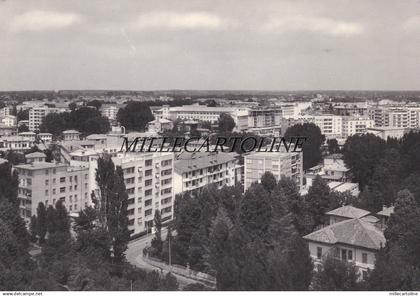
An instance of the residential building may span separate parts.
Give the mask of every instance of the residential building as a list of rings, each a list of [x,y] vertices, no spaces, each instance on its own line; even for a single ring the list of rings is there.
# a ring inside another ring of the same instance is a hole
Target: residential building
[[[346,205],[330,211],[326,213],[326,215],[329,219],[329,225],[340,222],[345,220],[354,219],[360,219],[360,218],[368,216],[371,212],[365,210],[354,207],[350,205]]]
[[[0,139],[0,151],[13,150],[17,152],[24,152],[30,149],[34,144],[34,140],[32,140],[26,137],[13,135],[15,136],[5,136],[1,138]]]
[[[124,107],[124,105],[110,104],[103,104],[101,107],[101,112],[102,116],[106,117],[111,122],[113,122],[117,120],[117,114],[120,108]]]
[[[67,131],[63,131],[62,133],[65,141],[69,141],[78,140],[80,139],[80,132],[75,130],[65,130]]]
[[[398,127],[380,126],[375,126],[377,127],[367,128],[366,133],[370,133],[383,139],[386,140],[389,138],[401,139],[404,135],[406,133],[409,131],[407,128]]]
[[[121,166],[124,174],[124,178],[128,195],[128,206],[129,230],[132,235],[146,231],[152,228],[155,211],[160,210],[162,217],[162,221],[170,221],[173,217],[174,200],[175,196],[173,186],[174,157],[173,153],[118,153],[117,156],[112,158],[113,161],[116,166]]]
[[[50,108],[47,106],[36,106],[38,107],[34,107],[29,110],[29,130],[32,131],[38,131],[41,124],[45,116],[46,116],[51,113],[66,111],[58,108]]]
[[[244,169],[244,190],[246,190],[255,182],[260,182],[261,178],[266,171],[271,172],[278,181],[283,177],[289,177],[294,180],[300,189],[302,187],[303,175],[303,170],[302,153],[292,152],[254,152],[245,156],[244,163],[245,168]]]
[[[314,261],[316,266],[322,263],[322,259],[326,256],[331,255],[340,260],[354,263],[358,270],[359,276],[364,279],[367,277],[368,271],[374,269],[375,263],[375,256],[379,249],[385,245],[385,238],[382,231],[375,221],[373,224],[370,216],[360,218],[344,219],[344,220],[327,226],[309,234],[303,237],[307,241],[310,254]]]
[[[322,134],[328,139],[337,138],[342,136],[342,118],[341,116],[325,114],[322,114],[318,115],[305,115],[300,117],[304,119],[308,122],[314,123],[316,125],[320,128]]]
[[[342,116],[342,137],[345,138],[352,136],[356,134],[365,134],[368,128],[372,128],[374,125],[374,120],[371,119],[367,117],[346,116]]]
[[[187,158],[175,161],[174,170],[174,187],[175,195],[182,192],[196,190],[210,184],[216,184],[218,188],[222,188],[224,186],[234,186],[235,184],[236,153],[213,153],[197,152],[187,156]]]
[[[20,202],[20,212],[25,221],[29,222],[31,216],[35,214],[39,202],[43,202],[45,206],[54,205],[58,200],[62,201],[70,213],[77,213],[92,203],[88,190],[89,186],[88,179],[88,169],[80,167],[72,167],[66,164],[55,163],[51,163],[43,161],[35,161],[32,158],[31,163],[14,166],[19,175],[18,197]]]
[[[154,132],[158,133],[172,130],[173,126],[173,125],[172,121],[164,118],[160,118],[162,119],[156,119],[148,123],[148,129],[150,132]]]
[[[1,120],[4,125],[7,126],[16,126],[17,124],[17,117],[12,115],[7,115]]]
[[[54,136],[50,133],[38,133],[37,135],[40,140],[45,143],[50,143],[52,140],[52,136]]]
[[[267,107],[263,108],[253,108],[249,110],[248,117],[248,128],[260,128],[276,126],[280,126],[281,122],[282,114],[282,109],[279,107]]]

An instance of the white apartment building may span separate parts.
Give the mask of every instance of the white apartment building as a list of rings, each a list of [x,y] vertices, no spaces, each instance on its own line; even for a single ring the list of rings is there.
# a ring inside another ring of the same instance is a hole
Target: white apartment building
[[[17,117],[12,115],[7,115],[1,120],[4,125],[7,126],[11,127],[12,126],[16,126],[17,124]]]
[[[189,155],[187,159],[176,160],[174,167],[174,187],[175,195],[182,192],[196,190],[210,184],[216,184],[220,189],[224,186],[235,186],[235,168],[236,162],[235,153],[196,153],[193,155]]]
[[[62,111],[64,111],[58,108],[50,108],[46,106],[39,106],[37,107],[33,107],[33,108],[29,110],[29,130],[32,131],[38,131],[41,124],[45,116],[49,115],[48,114]]]
[[[419,121],[420,115],[420,108],[416,107],[396,108],[377,107],[369,109],[369,117],[375,121],[375,127],[384,127],[407,128],[416,128],[420,127]]]
[[[292,152],[255,152],[245,156],[244,165],[244,189],[245,191],[250,187],[252,183],[261,181],[261,178],[265,172],[271,172],[278,181],[283,177],[289,177],[294,180],[300,189],[302,188],[303,174],[303,168],[302,153]]]
[[[0,117],[4,117],[7,116],[12,115],[12,110],[14,109],[10,106],[7,106],[3,108],[0,111]]]
[[[248,128],[257,128],[277,126],[281,124],[282,113],[282,109],[279,107],[268,107],[264,108],[253,108],[248,111]]]
[[[29,164],[18,165],[14,166],[19,175],[18,197],[20,202],[20,212],[25,221],[29,222],[31,216],[35,214],[39,202],[43,202],[45,206],[54,205],[58,200],[62,200],[69,213],[77,213],[89,205],[91,200],[89,191],[88,169],[80,167],[72,167],[66,164],[49,163],[44,161],[35,161]]]
[[[320,129],[322,134],[328,139],[333,138],[337,138],[341,137],[342,133],[342,118],[343,117],[335,115],[324,114],[320,115],[307,115],[300,117],[310,122],[311,122],[318,126]]]
[[[101,106],[101,112],[102,116],[107,117],[109,121],[113,121],[117,120],[117,114],[121,106],[113,104],[106,104]]]
[[[33,146],[34,146],[34,141],[27,137],[14,135],[12,136],[5,136],[0,138],[0,151],[4,151],[11,150],[18,152],[24,152],[28,150]]]
[[[128,195],[128,207],[129,229],[132,235],[151,229],[153,225],[154,214],[156,210],[160,210],[162,217],[162,221],[167,221],[173,219],[173,211],[175,194],[173,188],[174,153],[120,153],[112,159],[115,165],[122,167],[124,174],[124,178]]]
[[[356,134],[362,134],[366,132],[368,128],[370,128],[374,126],[374,120],[370,119],[367,117],[346,116],[342,116],[342,137],[345,138],[349,137]]]

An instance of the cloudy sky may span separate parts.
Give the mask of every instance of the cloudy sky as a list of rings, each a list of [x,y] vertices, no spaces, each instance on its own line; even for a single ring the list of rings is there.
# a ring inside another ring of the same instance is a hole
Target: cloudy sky
[[[71,0],[0,0],[0,90],[63,89],[127,89],[140,90],[175,89],[210,89],[291,90],[329,89],[359,90],[420,90],[420,0],[290,0],[223,0],[164,0]]]

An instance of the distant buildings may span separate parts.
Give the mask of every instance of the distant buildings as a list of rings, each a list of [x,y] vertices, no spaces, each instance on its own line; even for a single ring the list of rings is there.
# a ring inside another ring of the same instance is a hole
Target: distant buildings
[[[244,161],[244,190],[246,190],[255,182],[260,182],[261,178],[265,172],[271,172],[278,181],[283,177],[289,177],[294,180],[300,189],[302,187],[303,173],[303,168],[302,153],[272,152],[255,152],[245,156]]]
[[[41,125],[43,120],[48,114],[53,113],[66,111],[58,108],[51,108],[47,106],[37,106],[30,109],[29,110],[29,130],[32,131],[37,131],[39,130],[39,126]]]

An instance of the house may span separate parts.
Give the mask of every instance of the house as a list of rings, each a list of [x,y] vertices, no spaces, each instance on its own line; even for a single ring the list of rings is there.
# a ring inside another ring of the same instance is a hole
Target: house
[[[330,254],[338,259],[354,263],[358,270],[360,277],[366,279],[368,270],[374,269],[375,263],[375,256],[379,249],[383,247],[386,241],[383,232],[375,223],[371,223],[368,219],[356,218],[346,219],[340,222],[332,224],[309,234],[303,237],[308,243],[309,252],[315,263],[315,266],[322,264],[322,259],[326,256]],[[361,214],[356,212],[356,215]]]
[[[42,142],[46,142],[48,143],[52,141],[52,136],[54,136],[50,133],[40,133],[39,132],[38,137]]]
[[[148,130],[151,132],[156,132],[158,133],[162,132],[172,130],[173,126],[173,125],[172,121],[164,118],[158,118],[148,123]]]
[[[74,130],[65,130],[67,131],[63,131],[63,133],[64,141],[68,141],[79,140],[80,138],[80,133],[78,131]]]
[[[370,212],[365,210],[354,207],[350,205],[346,205],[328,212],[326,214],[328,218],[329,216],[329,223],[330,225],[336,223],[346,220],[351,219],[357,218],[358,219],[368,216]]]
[[[26,155],[25,154],[26,162],[29,164],[37,162],[45,162],[46,158],[46,155],[44,153],[40,152],[32,152],[34,153],[30,153]]]

